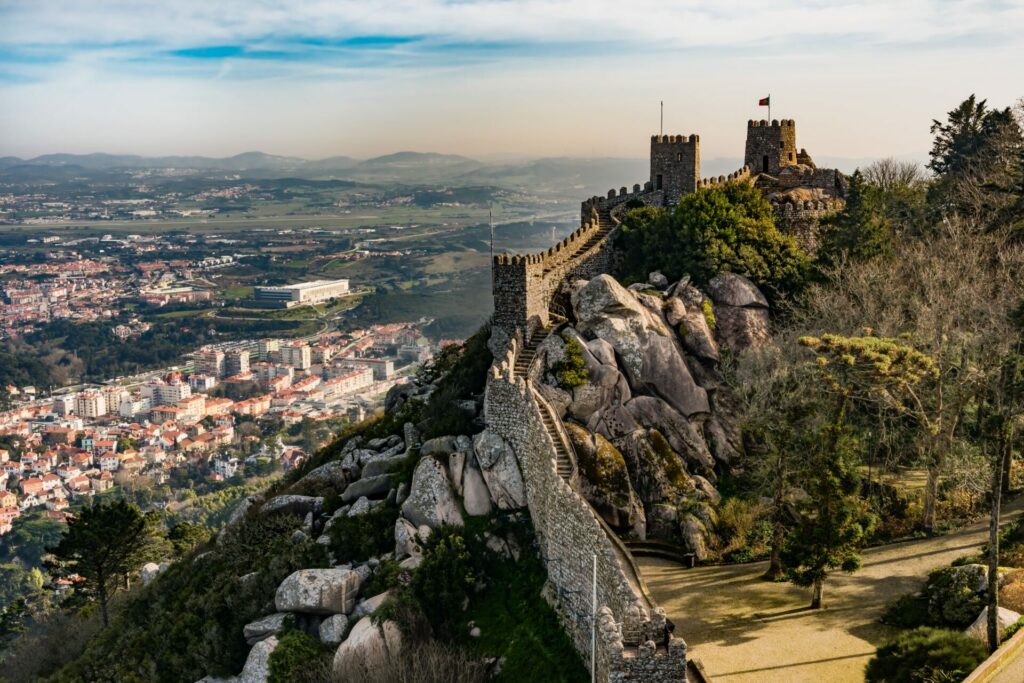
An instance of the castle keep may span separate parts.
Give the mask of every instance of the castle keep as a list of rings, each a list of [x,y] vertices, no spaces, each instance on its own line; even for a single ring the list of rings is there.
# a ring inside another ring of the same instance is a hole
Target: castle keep
[[[496,357],[488,378],[484,407],[488,429],[501,436],[515,453],[525,486],[527,501],[548,575],[546,593],[585,662],[592,662],[600,683],[666,683],[689,681],[685,642],[673,634],[663,610],[654,603],[629,551],[582,494],[575,452],[561,419],[542,394],[538,347],[564,324],[569,307],[564,284],[612,272],[616,259],[614,243],[624,213],[637,205],[672,207],[688,194],[731,181],[751,181],[773,205],[779,224],[813,249],[817,221],[844,206],[845,178],[835,169],[818,169],[804,149],[797,150],[795,121],[748,121],[744,166],[727,176],[701,178],[698,135],[658,135],[651,138],[649,180],[582,201],[580,228],[541,254],[495,255],[493,265],[494,312],[491,345]]]

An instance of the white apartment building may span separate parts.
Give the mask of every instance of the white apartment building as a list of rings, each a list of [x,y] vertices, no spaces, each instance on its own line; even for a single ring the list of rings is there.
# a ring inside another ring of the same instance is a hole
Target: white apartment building
[[[195,363],[195,369],[198,374],[208,375],[217,378],[225,377],[225,352],[217,350],[204,350],[196,353],[194,357]]]
[[[106,398],[103,393],[93,390],[88,390],[79,393],[76,398],[75,413],[84,418],[97,418],[107,414],[107,407]]]
[[[153,406],[151,398],[140,395],[129,396],[129,399],[121,402],[119,412],[122,417],[131,418],[150,412]]]
[[[303,370],[308,369],[312,364],[311,350],[308,344],[300,343],[294,343],[283,346],[280,350],[282,363]]]

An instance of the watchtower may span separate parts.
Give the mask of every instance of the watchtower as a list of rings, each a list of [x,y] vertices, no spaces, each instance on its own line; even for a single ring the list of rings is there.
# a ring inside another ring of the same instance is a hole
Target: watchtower
[[[775,176],[781,168],[798,164],[795,124],[795,120],[774,120],[770,122],[763,120],[758,121],[750,120],[748,124],[745,152],[745,163],[753,174],[764,173]]]
[[[666,206],[676,204],[681,196],[694,192],[700,179],[700,162],[699,135],[656,135],[651,137],[650,169],[650,180],[653,191],[664,191],[664,202]]]

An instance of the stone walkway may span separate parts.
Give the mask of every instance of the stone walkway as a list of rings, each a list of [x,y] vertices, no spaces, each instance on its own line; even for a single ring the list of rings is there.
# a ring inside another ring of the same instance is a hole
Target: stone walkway
[[[836,573],[825,584],[823,610],[809,610],[810,592],[789,583],[767,583],[759,578],[768,563],[701,567],[689,570],[664,559],[636,558],[655,600],[664,608],[689,647],[689,656],[700,660],[714,683],[753,683],[771,680],[792,683],[850,683],[863,681],[863,670],[879,644],[896,631],[877,622],[886,604],[901,594],[918,590],[929,572],[977,549],[987,540],[987,522],[980,522],[945,536],[905,542],[869,549],[864,553],[862,570],[852,575]],[[1022,515],[1024,495],[1004,507],[1003,524]]]

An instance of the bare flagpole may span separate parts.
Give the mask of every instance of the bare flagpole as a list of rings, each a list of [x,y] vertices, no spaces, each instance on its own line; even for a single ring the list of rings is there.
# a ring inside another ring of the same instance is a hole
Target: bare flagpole
[[[494,235],[493,212],[492,206],[489,206],[489,221],[490,243],[490,262],[492,281],[492,288],[494,283]]]
[[[664,105],[663,100],[660,103],[660,115],[659,132],[659,136],[663,136],[663,115]]]

